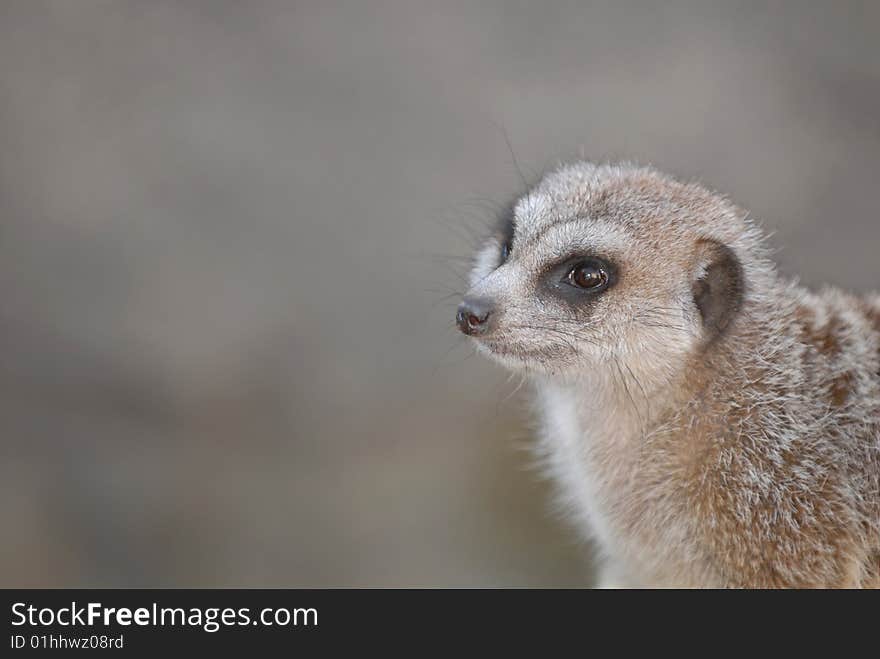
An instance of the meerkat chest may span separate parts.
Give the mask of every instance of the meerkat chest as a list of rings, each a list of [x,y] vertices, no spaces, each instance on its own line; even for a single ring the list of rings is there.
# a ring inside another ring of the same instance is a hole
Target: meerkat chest
[[[659,466],[647,457],[637,438],[637,426],[627,413],[612,404],[595,405],[585,401],[578,391],[556,386],[540,388],[538,399],[543,421],[540,445],[552,476],[558,484],[563,503],[572,514],[580,531],[595,542],[601,552],[611,558],[624,560],[632,577],[647,582],[659,582],[662,578],[658,566],[668,564],[673,558],[664,554],[670,547],[681,546],[679,534],[670,521],[676,517],[668,508],[670,497],[661,480],[651,475]],[[662,530],[652,521],[662,518],[668,521]]]
[[[633,494],[627,487],[630,458],[621,447],[625,445],[629,430],[626,424],[584,402],[577,392],[558,387],[549,386],[539,389],[539,404],[542,417],[541,447],[552,477],[557,481],[564,504],[573,514],[580,530],[597,542],[603,551],[619,553],[626,540],[621,531],[617,516],[625,499]]]

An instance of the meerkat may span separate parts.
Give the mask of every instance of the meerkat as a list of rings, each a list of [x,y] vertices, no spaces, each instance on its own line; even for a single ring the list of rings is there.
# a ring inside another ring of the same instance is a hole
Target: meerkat
[[[599,554],[599,585],[633,587],[880,587],[880,296],[859,297],[831,288],[813,293],[778,274],[758,225],[726,199],[694,183],[682,183],[648,167],[580,163],[566,165],[547,175],[514,204],[476,255],[468,290],[456,313],[457,326],[487,355],[531,382],[539,421],[537,451],[558,486],[559,497],[578,529],[593,542]]]

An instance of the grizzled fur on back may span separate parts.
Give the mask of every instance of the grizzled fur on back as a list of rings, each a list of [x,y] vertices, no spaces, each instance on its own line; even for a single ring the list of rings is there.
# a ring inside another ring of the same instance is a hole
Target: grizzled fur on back
[[[594,540],[603,558],[602,582],[622,585],[772,587],[880,587],[880,296],[861,298],[832,289],[814,293],[779,277],[764,245],[761,231],[735,205],[698,185],[681,183],[645,167],[576,163],[549,174],[516,203],[477,255],[467,298],[491,306],[491,320],[473,334],[480,351],[528,377],[533,385],[540,424],[538,452],[559,486],[560,500],[581,531]]]

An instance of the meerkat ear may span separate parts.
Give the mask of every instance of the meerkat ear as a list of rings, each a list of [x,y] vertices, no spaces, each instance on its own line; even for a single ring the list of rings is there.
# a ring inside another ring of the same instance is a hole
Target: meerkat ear
[[[744,292],[744,285],[741,265],[734,252],[727,246],[711,239],[700,239],[697,244],[694,273],[692,284],[692,292],[695,304],[700,313],[708,340],[712,340],[721,334],[728,326],[741,306]]]

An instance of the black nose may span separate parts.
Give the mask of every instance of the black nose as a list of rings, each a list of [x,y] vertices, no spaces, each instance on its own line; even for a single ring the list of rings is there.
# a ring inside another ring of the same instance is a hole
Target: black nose
[[[493,304],[490,300],[479,298],[480,299],[465,298],[458,307],[456,318],[457,324],[460,330],[465,334],[472,336],[484,335],[489,331],[490,327],[489,321],[493,311]]]

